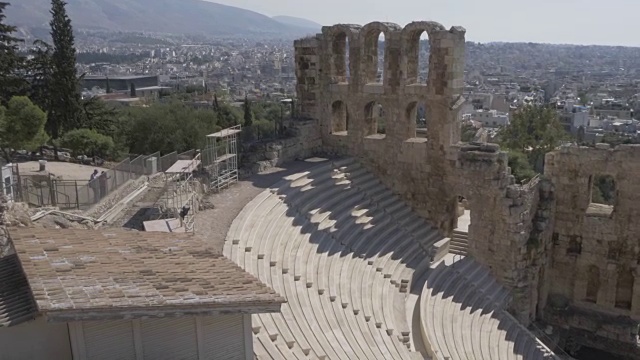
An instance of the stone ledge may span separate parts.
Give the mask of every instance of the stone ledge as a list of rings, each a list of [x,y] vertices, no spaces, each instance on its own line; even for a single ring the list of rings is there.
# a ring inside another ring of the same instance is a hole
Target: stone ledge
[[[586,216],[595,217],[610,217],[612,214],[615,206],[595,203],[590,203],[586,211]]]

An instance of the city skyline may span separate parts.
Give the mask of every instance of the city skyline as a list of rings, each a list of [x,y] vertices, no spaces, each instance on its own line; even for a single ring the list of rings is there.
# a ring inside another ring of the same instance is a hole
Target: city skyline
[[[215,0],[214,2],[255,11],[269,16],[284,15],[304,18],[325,25],[331,25],[337,23],[350,23],[363,24],[373,21],[388,21],[403,25],[414,20],[436,20],[446,27],[455,26],[464,26],[467,30],[467,39],[471,41],[484,42],[533,42],[559,44],[632,46],[640,47],[640,40],[636,35],[640,26],[636,25],[634,15],[640,11],[640,3],[634,3],[627,0],[612,0],[605,2],[594,0],[542,0],[514,5],[513,1],[503,0],[488,0],[481,2],[470,0],[460,0],[455,2],[406,0],[387,1],[377,0],[354,0],[347,2],[339,0],[326,0],[319,2],[304,1],[304,6],[300,6],[300,0]],[[603,15],[615,13],[615,23],[603,21]]]

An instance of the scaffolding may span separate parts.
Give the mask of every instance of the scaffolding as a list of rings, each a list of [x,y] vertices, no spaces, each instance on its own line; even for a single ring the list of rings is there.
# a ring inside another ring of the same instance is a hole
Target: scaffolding
[[[164,173],[165,180],[164,193],[156,205],[159,212],[158,220],[165,220],[166,228],[169,232],[180,231],[195,233],[195,214],[198,208],[197,197],[199,183],[194,174],[201,165],[201,154],[197,154],[192,160],[178,160],[168,169]]]
[[[212,134],[207,135],[207,146],[205,150],[203,160],[205,168],[210,175],[210,180],[209,189],[217,192],[228,187],[232,184],[238,181],[238,135],[241,131],[241,126],[237,125]]]

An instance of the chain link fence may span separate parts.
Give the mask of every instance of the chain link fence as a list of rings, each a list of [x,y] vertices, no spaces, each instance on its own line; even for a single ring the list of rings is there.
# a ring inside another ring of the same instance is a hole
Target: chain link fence
[[[164,165],[159,152],[149,155],[133,155],[109,169],[98,173],[92,180],[62,180],[51,177],[23,177],[19,179],[19,188],[16,192],[21,196],[19,200],[37,207],[56,206],[62,209],[76,209],[85,210],[97,203],[127,182],[145,176],[151,175],[159,171],[165,171],[164,167],[173,158],[167,157]]]

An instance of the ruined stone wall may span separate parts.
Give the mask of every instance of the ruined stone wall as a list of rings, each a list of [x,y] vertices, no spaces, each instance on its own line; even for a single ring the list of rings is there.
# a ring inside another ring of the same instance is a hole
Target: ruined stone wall
[[[448,184],[456,187],[457,191],[467,199],[471,217],[469,229],[469,254],[477,260],[491,268],[492,272],[502,284],[511,290],[512,299],[509,308],[516,318],[526,325],[535,320],[538,309],[546,294],[540,287],[546,273],[547,253],[551,246],[551,239],[553,194],[551,184],[543,181],[538,177],[525,184],[516,184],[507,165],[509,157],[494,144],[462,144],[451,148],[451,158],[455,163],[455,176]]]
[[[7,219],[6,216],[6,211],[8,206],[8,202],[6,197],[2,194],[0,194],[0,258],[3,258],[14,253],[14,250],[8,235],[6,228]]]
[[[449,145],[458,143],[460,134],[458,112],[463,102],[461,95],[463,86],[465,30],[457,26],[447,31],[442,25],[432,22],[414,22],[402,28],[395,24],[374,22],[364,26],[350,25],[339,25],[323,28],[323,33],[313,38],[300,40],[295,43],[300,114],[311,118],[318,119],[324,150],[331,153],[354,156],[358,158],[419,212],[446,231],[452,231],[451,222],[456,208],[451,205],[458,194],[446,181],[452,174],[446,160]],[[431,50],[429,60],[429,77],[426,83],[418,83],[418,53],[420,36],[424,31],[428,34]],[[427,139],[416,135],[416,111],[421,104],[425,105],[428,122]],[[381,33],[385,35],[384,66],[381,82],[376,80],[378,59],[378,37]],[[377,117],[378,105],[382,105],[383,116]],[[376,131],[383,123],[385,128],[383,134]]]
[[[265,142],[257,143],[247,147],[243,151],[241,155],[241,176],[245,176],[266,171],[281,164],[298,159],[302,159],[310,157],[322,152],[321,147],[322,143],[318,129],[317,121],[312,119],[294,119],[287,125],[287,131],[291,137]]]
[[[546,155],[545,175],[553,182],[556,191],[555,224],[552,235],[553,245],[553,256],[547,283],[552,309],[565,310],[549,315],[557,324],[598,333],[604,337],[627,343],[635,343],[636,322],[628,322],[632,319],[640,320],[640,235],[640,182],[636,179],[640,171],[640,145],[622,145],[610,150],[607,144],[598,144],[597,148],[571,146]],[[593,180],[595,175],[611,175],[615,181],[616,195],[615,203],[610,207],[592,204],[591,191]],[[611,327],[612,323],[620,324],[617,328]]]
[[[318,120],[323,152],[355,157],[379,177],[382,182],[405,200],[416,211],[448,235],[457,225],[458,195],[467,199],[471,213],[471,224],[469,229],[470,255],[490,267],[500,281],[514,290],[513,311],[525,324],[535,315],[538,299],[537,281],[541,265],[538,250],[530,250],[529,235],[537,220],[540,189],[538,180],[527,187],[515,184],[507,166],[507,156],[494,144],[470,145],[460,144],[462,96],[464,70],[465,30],[457,26],[447,30],[436,22],[414,22],[402,28],[395,24],[375,22],[365,25],[337,25],[323,28],[322,34],[295,42],[297,85],[300,115]],[[419,81],[419,42],[422,33],[428,34],[430,48],[427,82]],[[417,135],[416,115],[419,107],[425,107],[426,137]],[[381,79],[377,79],[379,49],[378,36],[384,34],[384,64]],[[382,122],[385,131],[379,131]]]
[[[448,235],[457,226],[457,196],[464,196],[471,211],[469,234],[469,255],[491,268],[492,272],[512,293],[511,310],[524,325],[539,318],[563,321],[566,329],[573,328],[592,333],[610,346],[612,340],[631,349],[635,339],[634,319],[640,319],[640,232],[639,211],[640,183],[633,177],[640,173],[640,146],[621,146],[614,150],[599,148],[565,148],[547,155],[545,174],[525,184],[516,184],[509,171],[507,155],[494,144],[460,144],[460,121],[464,68],[465,30],[456,26],[448,30],[435,22],[414,22],[402,28],[395,24],[375,22],[365,25],[339,25],[324,27],[321,34],[295,42],[298,112],[303,118],[314,119],[323,152],[356,157],[416,211]],[[612,211],[590,205],[590,189],[594,174],[613,175],[617,186],[617,201]],[[418,60],[420,36],[425,31],[428,35],[430,47],[427,83],[420,83]],[[427,126],[426,137],[417,135],[416,110],[424,105]],[[378,36],[382,33],[385,39],[382,77],[378,80]]]

